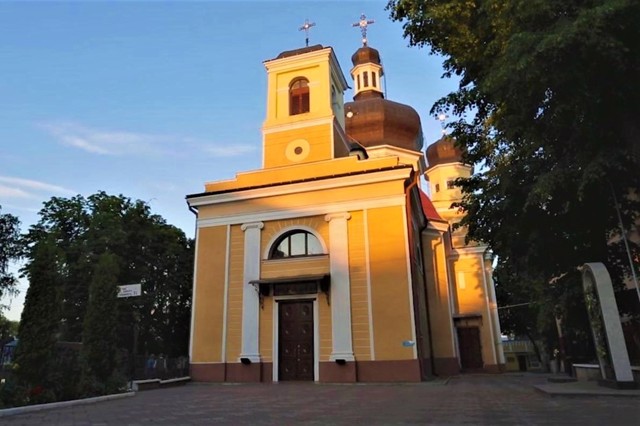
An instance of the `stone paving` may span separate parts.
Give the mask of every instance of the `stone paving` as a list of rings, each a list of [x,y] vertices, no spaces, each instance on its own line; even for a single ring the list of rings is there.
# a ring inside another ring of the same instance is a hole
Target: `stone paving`
[[[538,375],[506,375],[468,375],[445,380],[416,384],[380,384],[332,385],[305,383],[255,384],[190,384],[186,386],[142,392],[133,397],[5,417],[0,417],[0,425],[119,425],[279,425],[302,424],[315,425],[394,425],[398,424],[513,425],[555,424],[562,425],[640,425],[640,398],[591,396],[569,397],[550,397],[534,389],[533,385],[546,383],[546,377]]]

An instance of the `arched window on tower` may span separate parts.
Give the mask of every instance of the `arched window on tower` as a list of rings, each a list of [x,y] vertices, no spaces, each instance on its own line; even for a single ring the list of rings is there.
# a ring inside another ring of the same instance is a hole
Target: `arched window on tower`
[[[290,115],[295,115],[309,112],[310,108],[310,101],[308,80],[299,77],[292,82],[289,88],[289,97]]]
[[[319,255],[324,254],[322,245],[316,236],[307,231],[299,230],[294,230],[284,234],[277,239],[271,247],[269,253],[269,259],[278,259],[296,257]]]

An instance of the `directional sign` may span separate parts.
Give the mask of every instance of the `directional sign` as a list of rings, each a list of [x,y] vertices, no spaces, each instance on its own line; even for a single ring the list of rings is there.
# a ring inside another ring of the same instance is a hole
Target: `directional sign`
[[[141,294],[141,284],[129,284],[131,285],[127,285],[117,286],[119,287],[119,291],[117,297],[120,298],[124,298],[140,296]]]

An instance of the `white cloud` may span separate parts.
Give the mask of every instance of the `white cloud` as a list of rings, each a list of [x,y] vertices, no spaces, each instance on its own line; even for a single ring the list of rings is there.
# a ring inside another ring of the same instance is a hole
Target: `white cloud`
[[[0,197],[5,198],[32,198],[32,195],[27,192],[23,190],[18,188],[10,187],[0,184]]]
[[[208,141],[191,137],[133,132],[126,131],[98,129],[72,122],[50,122],[39,125],[62,144],[80,149],[90,153],[101,155],[168,155],[172,156],[194,154],[199,155],[203,153],[215,157],[231,157],[240,156],[255,151],[257,147],[247,144],[214,144]]]
[[[77,191],[60,186],[39,181],[21,178],[12,177],[4,176],[0,176],[0,182],[13,185],[20,187],[27,188],[38,191],[50,192],[68,195],[73,195],[77,194]]]
[[[60,142],[66,145],[81,149],[91,153],[103,155],[148,154],[156,154],[164,151],[160,145],[168,143],[176,139],[169,136],[121,131],[114,131],[97,129],[71,122],[54,122],[39,125],[46,130]]]
[[[252,152],[256,149],[254,146],[243,144],[239,145],[219,146],[213,146],[209,145],[204,147],[205,152],[210,154],[215,157],[233,157],[242,155],[247,154]]]

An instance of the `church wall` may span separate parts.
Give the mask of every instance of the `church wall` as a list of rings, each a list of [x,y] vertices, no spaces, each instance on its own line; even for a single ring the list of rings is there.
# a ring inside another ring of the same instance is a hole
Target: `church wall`
[[[241,352],[242,307],[243,290],[244,234],[239,224],[231,227],[229,282],[227,308],[226,361],[232,363],[238,362],[238,358]]]
[[[199,219],[220,218],[242,213],[243,215],[258,214],[266,212],[291,210],[323,205],[322,203],[331,204],[353,202],[355,197],[365,199],[369,197],[379,199],[396,196],[404,193],[403,180],[358,185],[357,189],[353,187],[348,187],[329,189],[322,189],[313,191],[291,194],[277,195],[270,197],[233,201],[226,203],[203,206],[199,207]]]
[[[331,124],[320,124],[322,125],[308,126],[301,128],[294,128],[264,135],[264,168],[287,166],[299,162],[310,162],[328,160],[332,158],[332,146],[326,142],[332,135]],[[303,150],[301,155],[296,155],[294,151],[295,147],[299,147]],[[293,141],[302,139],[308,143],[308,147],[304,142],[291,144]]]
[[[221,296],[224,292],[225,266],[225,251],[227,235],[227,226],[199,229],[197,239],[199,254],[196,265],[196,294],[194,298],[194,321],[192,357],[191,362],[198,363],[221,362],[222,329],[223,319],[223,300]]]
[[[446,266],[446,255],[442,233],[434,230],[423,235],[423,243],[426,284],[429,316],[430,321],[435,374],[454,374],[459,372],[459,364],[455,348],[450,300],[449,282]]]
[[[453,267],[454,277],[457,295],[457,312],[462,315],[476,314],[480,315],[480,320],[479,324],[482,350],[482,356],[485,368],[492,369],[497,368],[494,340],[487,302],[486,284],[484,274],[484,258],[483,254],[472,254],[461,256],[453,262]]]
[[[354,356],[356,360],[371,360],[371,354],[369,320],[369,302],[365,250],[365,234],[363,212],[360,211],[351,212],[351,217],[348,222],[349,244],[349,261],[351,308],[352,334]]]
[[[402,206],[369,209],[367,213],[371,282],[374,346],[375,360],[406,360],[415,358],[413,352],[414,348],[402,346],[402,342],[406,340],[412,340],[412,323],[408,279],[406,251],[406,240],[404,230],[404,210]]]
[[[310,119],[320,115],[324,116],[332,114],[330,95],[331,91],[329,77],[330,73],[328,63],[302,64],[294,70],[282,72],[277,72],[275,76],[275,84],[276,90],[269,94],[275,102],[271,102],[268,106],[267,117],[275,119],[279,123],[296,122]],[[299,77],[304,77],[309,81],[310,97],[310,110],[308,113],[289,116],[289,86],[292,81]],[[272,123],[265,122],[265,126]]]

